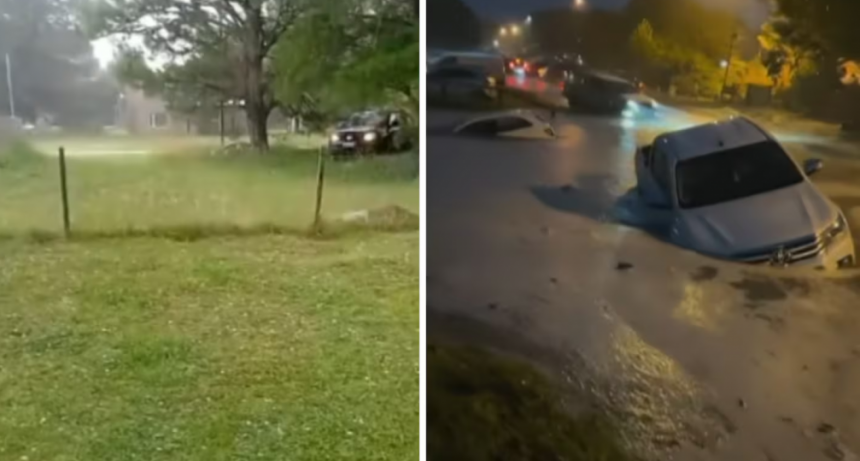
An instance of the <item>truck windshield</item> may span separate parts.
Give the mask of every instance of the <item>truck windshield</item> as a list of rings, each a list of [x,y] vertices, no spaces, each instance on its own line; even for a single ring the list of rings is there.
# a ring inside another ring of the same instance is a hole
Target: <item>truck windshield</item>
[[[803,181],[803,176],[795,164],[776,142],[766,141],[680,162],[676,167],[677,189],[680,207],[685,209],[702,207],[739,199],[775,190],[797,184]]]

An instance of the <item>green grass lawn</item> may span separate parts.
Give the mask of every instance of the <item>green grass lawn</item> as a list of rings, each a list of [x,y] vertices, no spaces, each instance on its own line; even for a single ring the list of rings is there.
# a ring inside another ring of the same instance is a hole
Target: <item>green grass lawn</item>
[[[314,151],[280,147],[268,155],[211,156],[190,148],[187,152],[170,155],[122,155],[70,156],[68,162],[69,195],[73,230],[82,232],[212,225],[255,226],[263,224],[305,230],[311,225],[315,205],[317,156]],[[58,165],[56,159],[38,154],[35,149],[20,145],[0,156],[0,233],[15,234],[36,231],[55,232],[62,229]],[[416,154],[408,154],[350,162],[329,163],[324,193],[323,214],[328,218],[336,218],[349,211],[395,205],[417,212],[419,201]],[[148,144],[136,144],[137,148],[145,148]]]
[[[37,244],[12,239],[0,243],[0,460],[65,461],[120,460],[238,461],[243,460],[402,460],[418,458],[419,345],[418,232],[349,235],[327,241],[287,236],[206,239],[190,243],[151,238],[115,239]],[[154,207],[155,196],[134,201],[116,196],[129,176],[113,165],[78,165],[74,168],[114,171],[116,176],[102,179],[105,193],[90,192],[90,201],[115,206],[125,203],[132,218],[136,211],[151,220],[179,214],[160,214]],[[243,198],[260,200],[268,190],[289,190],[290,174],[275,170],[264,174],[244,165],[249,171],[238,177],[250,182]],[[179,188],[186,195],[202,183],[213,186],[221,179],[225,193],[241,180],[206,165],[208,180],[186,178],[195,187]],[[152,185],[176,186],[181,173],[160,169],[170,179],[152,178]],[[92,224],[119,223],[113,215],[99,220],[94,210],[86,214]],[[228,198],[228,210],[241,210],[241,200]],[[163,200],[176,190],[152,192]],[[267,211],[251,201],[246,207]],[[54,192],[46,181],[44,193]],[[289,195],[282,202],[289,209]]]

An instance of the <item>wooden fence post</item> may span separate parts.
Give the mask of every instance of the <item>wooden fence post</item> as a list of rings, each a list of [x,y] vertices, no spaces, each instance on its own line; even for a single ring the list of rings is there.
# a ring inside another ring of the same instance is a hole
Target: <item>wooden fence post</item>
[[[322,145],[319,150],[318,163],[317,188],[316,191],[316,200],[314,218],[314,223],[313,225],[314,231],[319,231],[322,223],[321,220],[322,204],[325,176],[325,158],[326,148]]]
[[[60,183],[61,189],[62,210],[64,230],[64,234],[67,239],[70,235],[71,230],[70,227],[70,219],[67,184],[67,174],[65,156],[65,149],[60,146],[59,151]]]

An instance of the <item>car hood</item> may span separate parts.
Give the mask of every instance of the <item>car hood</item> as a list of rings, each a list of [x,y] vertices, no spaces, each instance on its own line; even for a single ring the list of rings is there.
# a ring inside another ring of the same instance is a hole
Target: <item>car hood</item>
[[[679,217],[680,237],[696,250],[720,256],[730,257],[739,253],[771,247],[819,233],[836,220],[839,212],[837,207],[828,200],[808,180],[800,184],[738,200],[701,208],[682,211]]]

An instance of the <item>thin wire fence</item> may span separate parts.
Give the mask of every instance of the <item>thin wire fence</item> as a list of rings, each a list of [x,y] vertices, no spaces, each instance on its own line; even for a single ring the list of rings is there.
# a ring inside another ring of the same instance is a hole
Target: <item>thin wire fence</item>
[[[110,148],[101,145],[97,154],[88,153],[80,144],[65,144],[50,157],[44,142],[40,151],[20,143],[6,149],[0,156],[0,235],[25,235],[35,233],[78,235],[147,232],[185,228],[201,232],[207,229],[264,229],[290,231],[321,230],[336,223],[370,222],[382,210],[397,213],[387,224],[394,226],[417,227],[419,195],[416,153],[410,153],[334,162],[322,148],[276,146],[269,154],[237,153],[216,156],[208,149],[192,149],[179,153],[158,153],[142,148],[136,154],[126,145],[122,154],[109,154]]]

